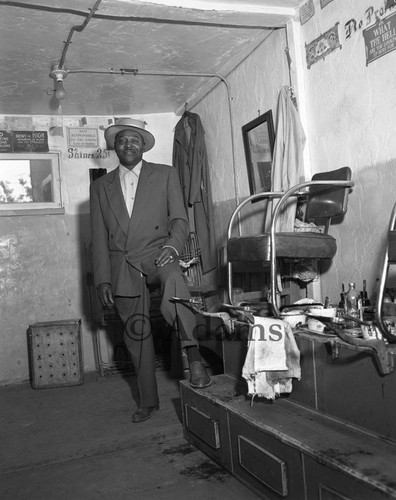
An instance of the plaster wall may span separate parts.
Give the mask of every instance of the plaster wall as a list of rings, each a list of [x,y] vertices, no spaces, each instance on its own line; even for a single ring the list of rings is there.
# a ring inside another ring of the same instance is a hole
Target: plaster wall
[[[192,110],[200,115],[204,128],[210,168],[210,174],[215,212],[215,223],[218,249],[226,243],[227,225],[231,214],[238,202],[245,198],[250,194],[241,127],[271,109],[274,121],[276,125],[278,93],[281,87],[290,83],[287,61],[285,50],[287,45],[285,28],[275,31],[246,59],[226,77],[229,88],[229,97],[224,84],[220,84],[202,101],[197,104]],[[244,235],[263,225],[263,213],[259,203],[246,216],[242,230]]]
[[[90,242],[89,197],[90,169],[103,168],[111,170],[118,165],[115,152],[105,151],[103,129],[113,117],[87,117],[85,127],[99,129],[99,148],[77,148],[77,152],[69,149],[67,134],[67,127],[80,127],[82,117],[55,117],[1,116],[0,121],[0,130],[48,130],[49,150],[61,151],[62,191],[65,209],[65,215],[0,216],[0,316],[1,320],[0,365],[0,383],[5,384],[28,380],[29,372],[27,342],[27,329],[31,323],[82,318],[82,334],[85,371],[95,370],[95,364],[92,339],[91,304],[88,285],[90,268],[88,251]],[[173,130],[178,118],[173,114],[156,115],[134,116],[146,120],[148,129],[156,136],[156,147],[145,155],[145,159],[156,162],[172,163]],[[106,158],[98,158],[98,149],[102,149],[102,156],[110,155]]]
[[[301,27],[303,60],[306,61],[305,45],[310,43],[338,23],[338,31],[341,47],[316,62],[308,69],[306,63],[302,69],[307,101],[306,116],[307,147],[312,171],[324,171],[347,165],[351,167],[355,186],[349,198],[348,212],[342,224],[332,226],[331,232],[338,239],[338,252],[332,264],[321,279],[322,297],[329,296],[333,303],[338,303],[342,283],[355,282],[361,291],[363,278],[367,280],[369,294],[379,274],[381,258],[391,210],[395,202],[396,162],[396,128],[395,121],[396,99],[395,89],[396,65],[396,51],[394,50],[367,64],[363,31],[375,23],[375,10],[381,18],[396,12],[396,8],[385,11],[386,2],[382,0],[333,0],[322,9],[319,0],[314,0],[315,15]],[[391,34],[395,40],[396,35],[393,27]]]

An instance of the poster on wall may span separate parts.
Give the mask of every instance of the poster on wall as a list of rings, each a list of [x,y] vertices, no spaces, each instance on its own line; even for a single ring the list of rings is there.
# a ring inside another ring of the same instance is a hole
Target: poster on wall
[[[306,49],[306,57],[307,65],[308,69],[315,63],[320,60],[325,58],[329,54],[338,48],[342,48],[339,40],[338,29],[338,21],[333,27],[327,31],[311,42],[305,45]]]
[[[302,5],[299,11],[300,21],[301,25],[305,24],[310,18],[312,18],[315,13],[315,9],[314,5],[313,0],[309,0],[304,4]]]
[[[12,140],[11,135],[8,131],[0,130],[0,152],[3,153],[11,153],[12,151]]]
[[[46,131],[18,131],[20,130],[11,132],[13,153],[26,152],[49,152],[48,143],[48,136]]]
[[[334,0],[320,0],[321,9],[322,9],[327,5],[333,1]]]
[[[365,44],[366,56],[366,65],[396,49],[396,11],[388,16],[381,19],[377,18],[375,24],[363,30],[363,35]]]
[[[98,146],[98,130],[94,128],[73,128],[71,126],[68,130],[68,142],[69,148],[94,148]]]

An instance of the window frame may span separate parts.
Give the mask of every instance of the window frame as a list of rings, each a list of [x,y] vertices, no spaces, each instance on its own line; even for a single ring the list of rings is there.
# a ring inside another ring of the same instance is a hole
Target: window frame
[[[0,160],[51,160],[52,190],[54,201],[50,202],[32,202],[10,203],[0,203],[0,216],[42,215],[61,214],[65,213],[62,191],[61,178],[61,151],[50,151],[45,153],[0,153]]]

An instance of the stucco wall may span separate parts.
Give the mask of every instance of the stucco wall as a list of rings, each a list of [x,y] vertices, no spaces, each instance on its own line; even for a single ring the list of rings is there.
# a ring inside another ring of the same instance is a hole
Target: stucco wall
[[[0,343],[0,383],[10,383],[28,380],[29,373],[26,331],[29,325],[40,322],[81,318],[84,359],[84,370],[89,371],[95,369],[92,338],[90,298],[88,290],[87,275],[90,269],[87,250],[90,242],[89,203],[89,169],[98,167],[110,170],[117,165],[116,155],[112,151],[107,159],[84,158],[89,155],[97,156],[97,149],[81,148],[71,154],[67,139],[67,127],[79,127],[81,117],[63,117],[63,124],[59,118],[46,116],[36,117],[0,117],[0,130],[48,130],[49,149],[60,151],[62,159],[61,166],[62,190],[65,207],[65,215],[45,215],[0,217],[0,316],[1,320]],[[144,118],[156,139],[156,147],[145,155],[146,160],[168,163],[172,161],[173,130],[177,120],[175,114],[161,114],[134,118]],[[99,148],[105,148],[103,131],[99,127],[107,126],[109,117],[88,117],[85,127],[99,129]],[[54,126],[63,126],[63,136],[56,130]]]
[[[351,166],[355,187],[349,198],[348,212],[343,223],[332,228],[331,232],[339,241],[338,252],[333,264],[322,280],[322,297],[328,295],[334,302],[338,303],[341,284],[355,281],[360,291],[363,279],[367,279],[369,293],[379,273],[379,261],[382,251],[391,209],[395,201],[396,163],[396,129],[395,120],[396,98],[395,90],[396,64],[396,51],[390,52],[366,65],[366,57],[363,30],[372,25],[376,19],[372,12],[378,11],[379,17],[389,16],[396,8],[383,12],[386,2],[382,0],[334,0],[321,10],[319,0],[314,0],[315,15],[301,27],[303,56],[305,60],[304,44],[308,44],[337,24],[341,47],[315,63],[308,69],[306,64],[303,70],[307,102],[307,135],[312,171],[324,171],[346,165]],[[357,20],[351,24],[349,20]]]
[[[204,128],[210,166],[210,172],[215,210],[215,223],[218,248],[225,244],[227,225],[232,211],[236,206],[236,199],[241,200],[250,194],[249,189],[247,169],[242,136],[242,126],[269,110],[272,110],[275,125],[277,112],[276,107],[280,87],[289,84],[289,76],[285,49],[287,45],[285,28],[274,32],[242,63],[226,78],[230,89],[230,102],[232,121],[231,127],[228,97],[225,85],[221,84],[204,99],[195,106],[192,111],[200,115]],[[258,212],[256,219],[261,220]]]

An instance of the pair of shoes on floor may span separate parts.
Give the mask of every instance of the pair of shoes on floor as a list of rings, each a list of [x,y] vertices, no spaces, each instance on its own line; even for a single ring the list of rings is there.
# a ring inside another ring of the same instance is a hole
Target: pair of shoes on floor
[[[132,416],[132,422],[134,423],[138,423],[142,422],[151,418],[152,413],[158,410],[159,410],[159,406],[155,406],[153,407],[139,407],[136,411]]]
[[[204,388],[209,386],[213,383],[211,379],[207,372],[203,362],[199,361],[194,361],[189,364],[190,372],[190,383],[191,387],[196,388]]]

